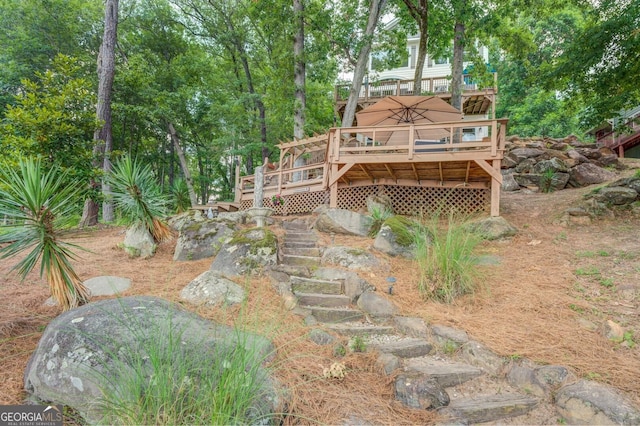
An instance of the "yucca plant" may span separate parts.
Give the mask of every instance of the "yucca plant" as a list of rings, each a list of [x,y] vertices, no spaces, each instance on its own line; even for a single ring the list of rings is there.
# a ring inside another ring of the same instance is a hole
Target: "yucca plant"
[[[171,188],[171,193],[173,197],[173,202],[175,209],[175,213],[181,213],[187,211],[191,206],[191,204],[188,187],[186,181],[183,179],[175,179]]]
[[[36,265],[40,261],[40,276],[45,276],[53,297],[64,310],[76,307],[88,301],[89,294],[72,267],[70,260],[76,257],[71,249],[80,247],[59,240],[60,230],[67,226],[75,211],[81,187],[80,183],[70,180],[67,174],[54,167],[46,173],[39,159],[26,159],[18,161],[19,172],[6,166],[0,169],[0,215],[11,219],[3,226],[7,231],[0,234],[0,258],[4,259],[28,251],[27,255],[13,267],[24,280]]]
[[[143,223],[158,243],[171,237],[171,229],[160,218],[166,214],[167,201],[155,179],[152,169],[149,165],[142,166],[138,161],[126,156],[115,163],[108,179],[111,185],[111,196],[123,215],[135,223]]]

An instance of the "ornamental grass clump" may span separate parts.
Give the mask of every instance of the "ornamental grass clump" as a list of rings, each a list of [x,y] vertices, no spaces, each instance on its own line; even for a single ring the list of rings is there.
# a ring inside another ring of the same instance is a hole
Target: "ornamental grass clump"
[[[90,371],[104,396],[95,403],[104,417],[100,423],[119,425],[184,425],[201,424],[216,425],[239,424],[271,424],[272,418],[277,416],[272,402],[278,399],[266,360],[274,355],[265,339],[246,331],[240,324],[214,340],[195,335],[188,322],[175,320],[170,313],[165,317],[157,317],[151,320],[141,319],[126,307],[120,321],[131,337],[126,345],[111,336],[87,336],[114,362],[106,362]]]
[[[65,311],[89,301],[89,294],[69,261],[76,258],[71,248],[79,249],[78,246],[60,241],[61,230],[71,225],[78,204],[79,196],[82,187],[79,182],[69,179],[67,172],[61,172],[56,166],[45,172],[40,159],[30,159],[19,160],[18,171],[12,169],[7,166],[0,168],[0,216],[11,219],[1,226],[7,230],[0,234],[0,259],[5,259],[26,251],[27,255],[14,266],[23,281],[40,261],[40,276],[45,276],[53,297]]]
[[[149,165],[142,166],[137,160],[132,160],[129,156],[125,156],[113,165],[113,170],[108,179],[111,186],[111,196],[123,215],[131,220],[134,224],[142,223],[152,235],[155,241],[160,242],[169,239],[172,235],[169,226],[161,220],[167,210],[167,200],[156,181],[152,170]]]
[[[481,237],[471,231],[465,219],[451,212],[446,220],[440,220],[440,216],[436,215],[425,221],[423,231],[415,233],[415,256],[420,273],[419,284],[419,289],[425,299],[433,299],[447,303],[452,303],[454,299],[462,295],[473,293],[477,287],[477,259],[473,254],[476,247],[481,242]]]

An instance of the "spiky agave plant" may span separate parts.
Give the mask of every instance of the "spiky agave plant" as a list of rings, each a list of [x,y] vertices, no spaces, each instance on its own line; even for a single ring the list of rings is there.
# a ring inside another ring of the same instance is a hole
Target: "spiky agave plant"
[[[124,156],[114,164],[112,172],[108,178],[111,185],[111,195],[114,201],[124,215],[134,222],[138,222],[144,224],[156,241],[160,242],[171,237],[171,230],[160,218],[166,214],[167,201],[155,179],[150,165],[143,166],[137,161],[128,156]]]
[[[40,160],[31,158],[18,161],[19,172],[8,167],[0,168],[0,215],[10,219],[6,225],[1,225],[7,229],[0,236],[0,258],[5,259],[26,251],[29,253],[13,267],[24,280],[40,260],[40,276],[45,275],[53,297],[65,310],[78,306],[89,300],[89,294],[69,262],[76,257],[71,249],[80,247],[59,240],[60,230],[67,225],[76,207],[81,185],[78,181],[69,181],[67,174],[54,167],[47,172],[44,171]]]

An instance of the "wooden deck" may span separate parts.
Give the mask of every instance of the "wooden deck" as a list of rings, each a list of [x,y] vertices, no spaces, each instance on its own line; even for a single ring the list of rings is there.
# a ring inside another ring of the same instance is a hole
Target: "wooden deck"
[[[413,80],[385,80],[366,84],[361,87],[358,99],[358,110],[368,107],[386,96],[400,96],[413,95]],[[494,77],[494,83],[492,87],[480,87],[476,84],[463,84],[463,103],[462,112],[466,115],[480,115],[487,114],[495,103],[497,91],[497,73],[493,73]],[[432,94],[450,102],[451,94],[451,78],[447,76],[439,77],[423,78],[421,88],[421,94]],[[348,99],[350,84],[340,84],[335,87],[334,98],[334,103],[336,110],[336,114],[342,117]],[[466,74],[465,78],[469,79],[473,77]]]
[[[502,178],[500,169],[505,143],[506,119],[381,127],[332,128],[327,134],[279,145],[281,152],[279,164],[267,165],[264,184],[264,205],[275,208],[277,214],[309,213],[320,205],[357,210],[365,206],[367,197],[384,193],[392,198],[395,211],[404,214],[413,214],[442,207],[443,200],[450,204],[469,204],[462,210],[471,211],[484,209],[488,203],[492,216],[499,216],[499,201]],[[254,175],[237,178],[235,201],[245,210],[253,205],[255,179]],[[486,127],[488,136],[480,140],[462,140],[463,129],[470,127]],[[310,164],[294,168],[295,159],[300,157],[309,159]],[[271,197],[277,194],[285,200],[285,205],[273,205]]]

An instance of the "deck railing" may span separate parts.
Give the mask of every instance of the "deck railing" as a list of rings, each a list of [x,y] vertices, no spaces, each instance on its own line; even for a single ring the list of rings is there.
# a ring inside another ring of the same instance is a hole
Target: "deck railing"
[[[367,82],[361,86],[358,101],[367,101],[371,99],[378,99],[392,95],[396,96],[438,94],[451,92],[451,76],[443,76],[441,77],[432,77],[422,79],[420,93],[414,93],[414,80],[385,80],[373,82]],[[347,101],[351,87],[351,83],[344,83],[335,86],[335,90],[334,99],[336,103]],[[482,90],[486,89],[473,82],[473,76],[468,74],[463,76],[464,80],[463,85],[463,91],[474,91]],[[494,85],[488,89],[497,90],[497,73],[493,73],[494,79]]]
[[[275,195],[285,196],[303,192],[323,191],[327,189],[329,184],[331,164],[360,163],[431,162],[488,160],[501,159],[506,140],[505,133],[507,119],[495,119],[490,120],[465,121],[401,126],[337,128],[331,129],[328,136],[327,161],[308,165],[265,172],[263,188],[265,199]],[[255,175],[239,177],[236,201],[253,200],[255,184]],[[470,138],[464,129],[483,129],[483,138]]]
[[[505,146],[505,136],[504,131],[506,120],[477,120],[479,121],[456,122],[398,126],[376,126],[368,127],[336,128],[330,132],[329,162],[375,162],[379,163],[409,161],[430,162],[480,159],[495,159]],[[477,129],[482,129],[485,136],[479,138],[474,136]],[[464,131],[474,129],[473,133]]]
[[[281,169],[264,173],[264,180],[263,189],[265,198],[276,194],[284,196],[299,192],[305,192],[326,187],[327,170],[328,164],[324,163],[319,163],[285,169]],[[253,199],[255,184],[255,175],[247,175],[240,178],[237,190],[239,191],[240,200]]]

